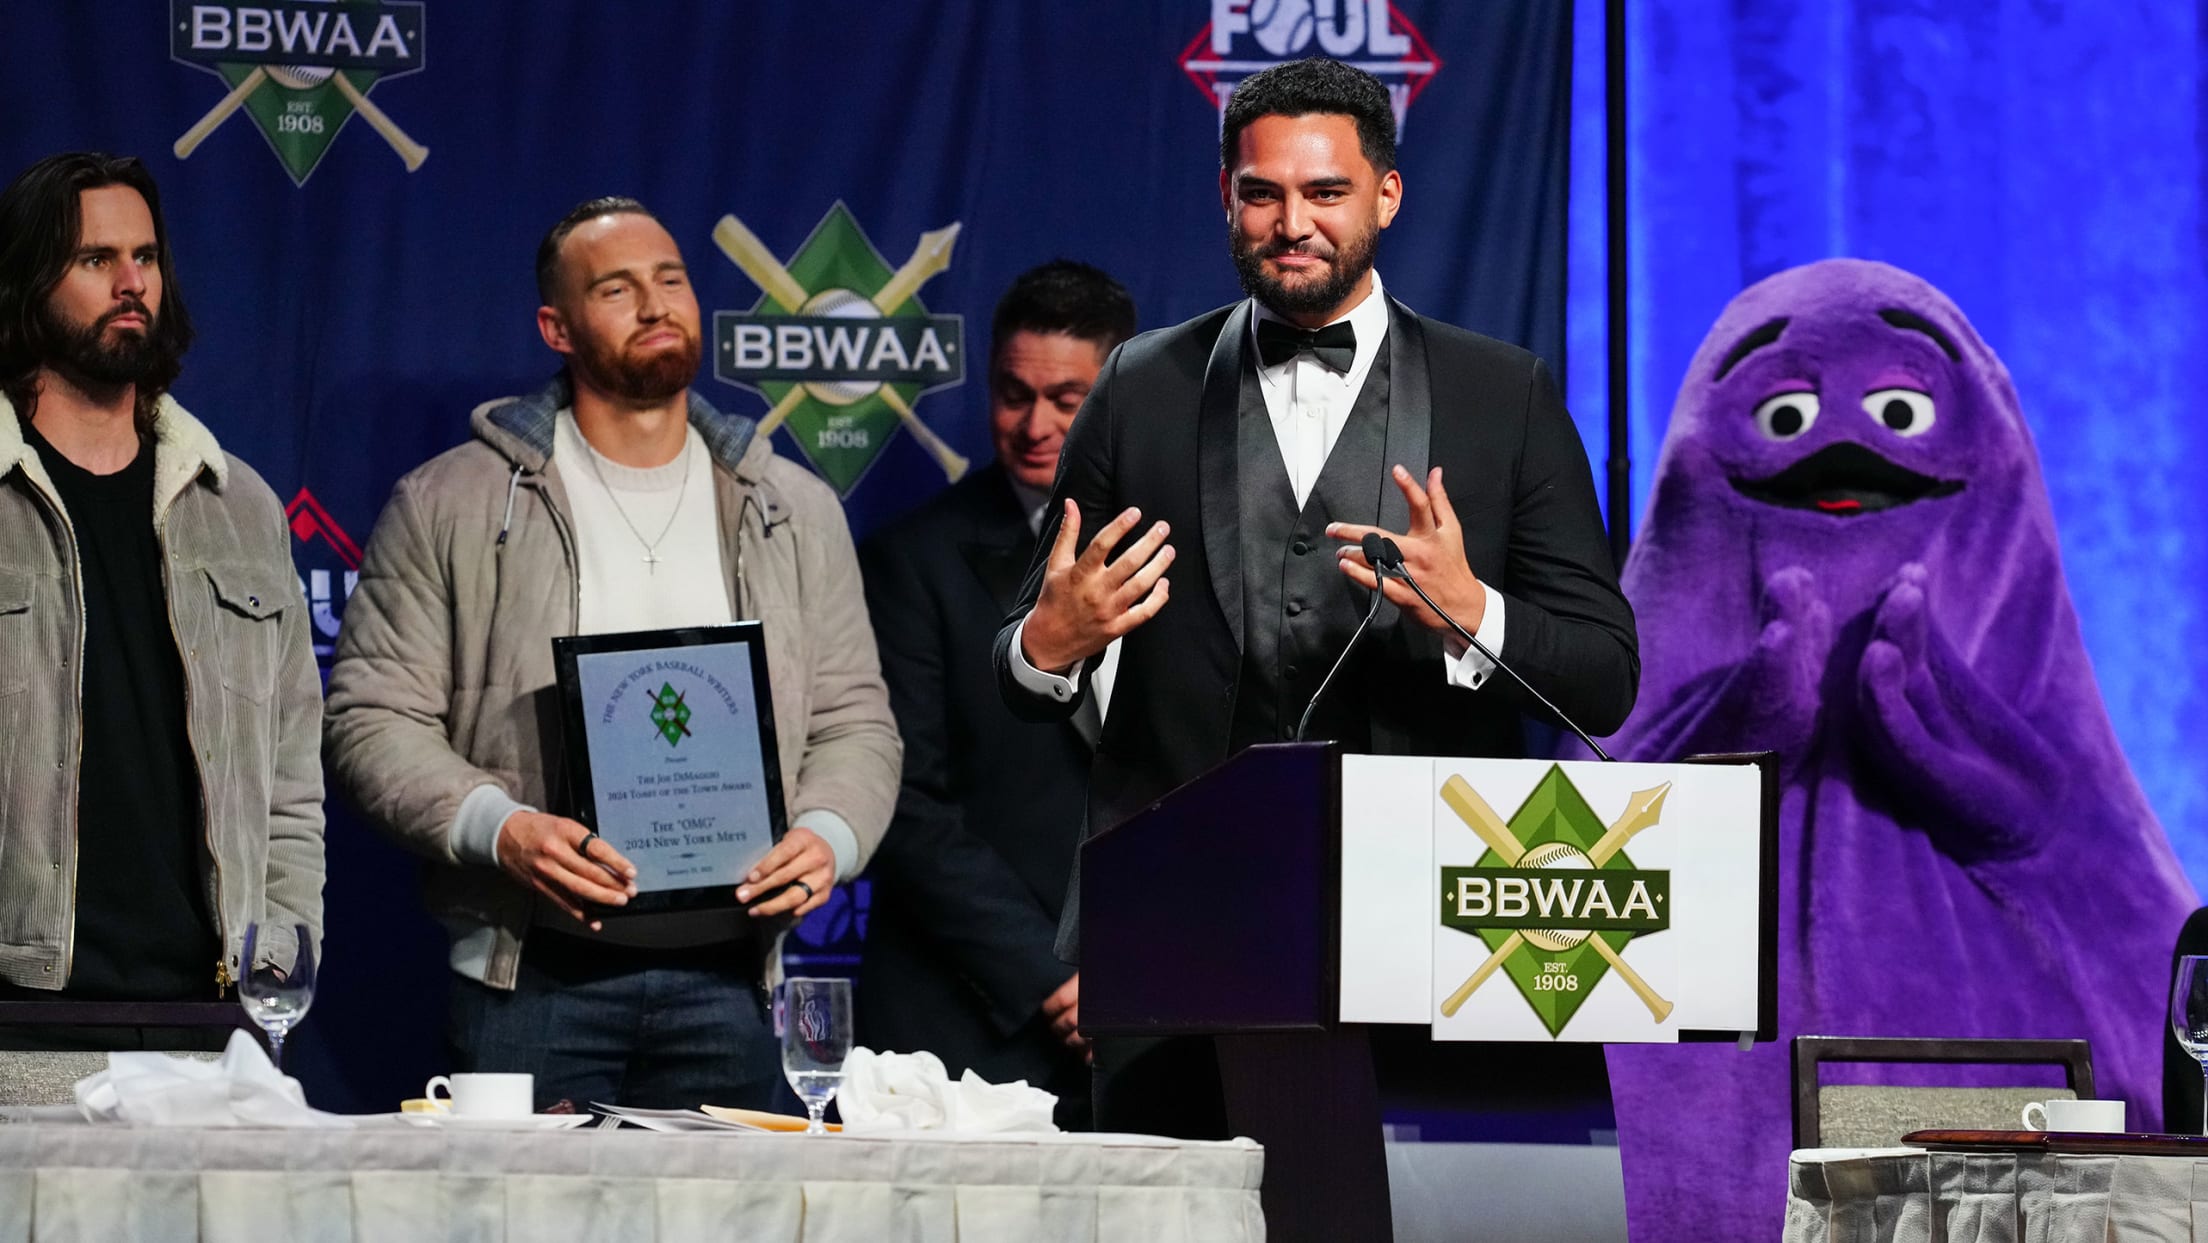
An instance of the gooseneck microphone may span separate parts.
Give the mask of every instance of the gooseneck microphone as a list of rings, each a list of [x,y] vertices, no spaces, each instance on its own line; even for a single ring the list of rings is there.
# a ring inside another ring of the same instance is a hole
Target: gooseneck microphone
[[[1295,732],[1294,741],[1304,741],[1306,731],[1316,707],[1368,629],[1384,596],[1384,592],[1376,585],[1367,612],[1349,641],[1308,703]],[[1377,564],[1377,558],[1383,554],[1382,537],[1375,533],[1368,533],[1363,539],[1362,548],[1368,563]]]
[[[1461,638],[1473,649],[1505,673],[1568,729],[1600,759],[1607,762],[1614,759],[1567,715],[1495,653],[1489,649],[1430,598],[1409,572],[1394,541],[1375,535],[1367,535],[1364,547],[1366,558],[1378,576],[1399,578]],[[1380,556],[1374,556],[1376,543]]]

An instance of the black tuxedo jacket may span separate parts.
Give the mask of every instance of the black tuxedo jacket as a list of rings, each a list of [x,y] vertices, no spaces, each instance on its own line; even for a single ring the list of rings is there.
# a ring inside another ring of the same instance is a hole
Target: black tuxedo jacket
[[[1136,337],[1113,354],[1069,433],[1039,547],[997,638],[995,661],[1002,693],[1011,709],[1034,720],[1065,719],[1078,704],[1033,694],[1014,681],[1010,659],[1017,626],[1034,604],[1067,496],[1079,504],[1084,539],[1129,505],[1143,512],[1135,534],[1166,519],[1176,551],[1165,608],[1124,640],[1109,716],[1090,776],[1089,832],[1109,827],[1227,758],[1244,629],[1236,430],[1240,411],[1241,376],[1251,366],[1247,301]],[[1442,466],[1473,572],[1507,599],[1503,658],[1590,734],[1614,733],[1634,705],[1639,667],[1633,615],[1617,584],[1583,447],[1544,364],[1522,349],[1421,317],[1391,299],[1387,341],[1391,373],[1386,458],[1422,480],[1430,466]],[[1383,605],[1368,643],[1378,642],[1365,677],[1329,692],[1355,694],[1368,717],[1374,753],[1509,756],[1523,751],[1521,714],[1535,709],[1513,682],[1498,672],[1476,692],[1446,684],[1440,636]],[[1408,504],[1386,473],[1375,479],[1381,526],[1399,533],[1408,527]],[[1071,957],[1078,912],[1066,919],[1058,950]]]
[[[935,1051],[955,1078],[968,1066],[995,1083],[1022,1078],[1060,1093],[1070,1106],[1060,1122],[1077,1121],[1087,1105],[1086,1067],[1038,1019],[1040,1003],[1071,974],[1051,950],[1082,825],[1093,743],[1073,721],[1040,725],[1015,718],[998,695],[990,662],[996,628],[1016,597],[1036,539],[1007,477],[994,465],[969,477],[865,545],[859,555],[889,697],[905,742],[903,778],[895,817],[868,869],[874,891],[857,1001],[860,1040],[871,1048]]]

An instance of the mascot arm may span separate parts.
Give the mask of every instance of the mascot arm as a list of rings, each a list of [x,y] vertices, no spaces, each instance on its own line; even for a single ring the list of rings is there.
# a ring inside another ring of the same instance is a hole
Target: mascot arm
[[[1877,607],[1857,680],[1863,749],[1893,801],[1913,805],[1929,836],[1949,855],[1965,861],[2026,853],[2048,831],[2063,825],[2064,764],[2057,750],[1967,665],[1927,618],[1924,567],[1912,563],[1903,568]]]

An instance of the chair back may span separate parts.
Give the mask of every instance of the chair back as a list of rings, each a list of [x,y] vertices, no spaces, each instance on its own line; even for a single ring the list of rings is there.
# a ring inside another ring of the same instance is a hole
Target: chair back
[[[2093,1097],[2090,1045],[2086,1040],[2010,1040],[1867,1038],[1801,1036],[1792,1041],[1794,1147],[1893,1147],[1914,1130],[1937,1129],[2022,1130],[2021,1111],[2026,1102]],[[2049,1065],[2063,1068],[2067,1085],[2060,1089],[2037,1086],[1933,1086],[1823,1085],[1820,1068],[1827,1062],[1938,1065]]]

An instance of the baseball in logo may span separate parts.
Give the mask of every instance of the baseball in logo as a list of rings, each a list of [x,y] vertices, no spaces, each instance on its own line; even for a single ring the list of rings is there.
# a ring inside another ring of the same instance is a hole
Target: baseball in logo
[[[410,172],[420,167],[429,152],[367,97],[378,81],[420,71],[424,54],[424,4],[416,0],[171,0],[169,19],[172,58],[219,76],[230,89],[217,103],[174,142],[174,155],[183,160],[241,110],[261,132],[295,183],[303,185],[346,123],[357,113],[392,149]]]
[[[294,549],[294,565],[300,570],[302,595],[309,601],[314,653],[325,667],[332,660],[343,607],[358,583],[362,550],[308,489],[302,488],[286,507],[287,521],[299,545]]]
[[[1450,776],[1439,793],[1444,804],[1487,847],[1474,866],[1440,869],[1441,925],[1480,939],[1491,951],[1475,972],[1439,1004],[1442,1017],[1451,1017],[1498,971],[1508,976],[1552,1037],[1560,1034],[1606,972],[1615,971],[1660,1024],[1673,1009],[1622,956],[1632,940],[1670,927],[1670,872],[1635,868],[1624,849],[1633,836],[1658,824],[1670,783],[1634,793],[1615,817],[1605,824],[1558,766],[1552,766],[1507,823],[1462,776]]]
[[[922,284],[948,267],[959,224],[922,234],[905,264],[892,268],[838,201],[785,264],[733,214],[722,218],[712,233],[717,247],[763,291],[760,299],[748,312],[720,311],[714,315],[714,371],[723,382],[758,391],[772,404],[758,430],[767,435],[787,423],[802,453],[839,494],[848,495],[901,424],[955,481],[969,465],[922,421],[913,408],[923,395],[960,384],[964,377],[963,317],[930,314],[917,296]]]
[[[1385,0],[1211,0],[1211,20],[1180,53],[1179,67],[1223,116],[1228,98],[1243,77],[1282,62],[1322,54],[1356,66],[1380,79],[1390,93],[1400,138],[1408,108],[1442,67],[1428,42],[1398,7]]]

